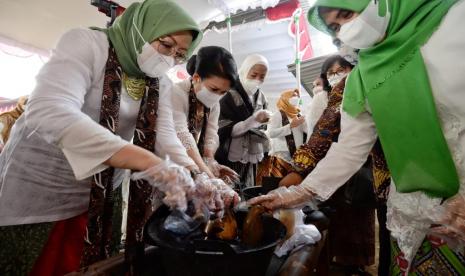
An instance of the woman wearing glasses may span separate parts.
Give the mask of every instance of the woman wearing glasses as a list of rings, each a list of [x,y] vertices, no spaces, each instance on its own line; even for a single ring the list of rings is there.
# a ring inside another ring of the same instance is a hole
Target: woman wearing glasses
[[[171,95],[172,99],[174,124],[178,136],[187,151],[188,157],[195,162],[201,172],[205,173],[210,177],[219,177],[229,182],[237,181],[238,176],[233,170],[216,162],[214,155],[219,145],[218,132],[218,120],[220,112],[219,100],[235,85],[237,77],[237,68],[234,60],[231,54],[225,48],[214,46],[208,46],[200,49],[196,55],[192,56],[187,64],[187,70],[191,77],[187,80],[174,85]]]
[[[464,77],[465,63],[456,61],[465,53],[465,35],[455,35],[465,13],[465,1],[420,0],[416,1],[387,0],[383,1],[364,0],[360,1],[318,0],[308,14],[309,21],[316,28],[339,39],[347,45],[360,49],[358,63],[347,79],[341,111],[341,133],[336,146],[332,146],[328,153],[315,169],[298,187],[279,192],[295,204],[316,198],[325,200],[347,180],[360,166],[379,136],[392,177],[387,205],[387,226],[391,232],[391,275],[465,275],[465,259],[463,248],[465,237],[465,167],[463,158],[465,149]],[[275,195],[256,201],[274,208],[288,206],[289,200],[278,202],[274,200],[282,197]]]
[[[112,220],[113,196],[117,204],[119,192],[112,192],[121,182],[124,169],[143,171],[158,165],[158,170],[151,170],[154,177],[162,170],[175,178],[176,165],[166,165],[159,156],[169,155],[172,160],[185,167],[195,166],[194,162],[185,158],[185,150],[177,138],[173,127],[168,84],[162,76],[177,63],[184,62],[202,38],[201,32],[194,20],[176,4],[168,0],[148,0],[142,3],[134,3],[107,29],[74,29],[63,35],[56,46],[51,58],[37,76],[37,85],[30,98],[26,112],[18,121],[0,157],[0,238],[2,245],[0,252],[0,275],[24,275],[30,272],[35,275],[62,275],[107,257],[112,253],[111,242],[119,239],[111,236],[112,224],[119,228],[118,222]],[[130,187],[126,252],[134,252],[141,242],[141,229],[150,210],[152,189],[146,182],[140,181]]]
[[[336,193],[324,204],[331,207],[332,211],[331,215],[330,236],[330,258],[344,269],[347,275],[363,275],[365,266],[373,265],[375,254],[375,237],[374,208],[369,204],[348,204],[345,195],[345,190],[341,189]],[[339,139],[341,130],[340,117],[340,109],[343,97],[346,80],[354,66],[339,55],[329,57],[324,63],[321,72],[323,83],[329,83],[331,89],[327,96],[327,104],[317,121],[308,142],[299,148],[293,156],[293,162],[296,171],[286,176],[280,184],[287,186],[300,184],[317,166]],[[377,199],[380,204],[385,206],[389,183],[389,173],[385,167],[385,163],[378,144],[372,149],[372,162],[367,163],[373,166],[366,166],[360,173],[361,177],[373,171],[374,183],[368,180],[364,186],[356,176],[353,181],[360,187],[357,191],[363,191],[369,195],[372,190],[376,191]],[[389,235],[387,235],[387,245],[383,235],[380,240],[381,250],[380,267],[385,271],[380,271],[379,275],[387,275],[389,262]],[[380,225],[380,231],[385,229],[385,225]]]

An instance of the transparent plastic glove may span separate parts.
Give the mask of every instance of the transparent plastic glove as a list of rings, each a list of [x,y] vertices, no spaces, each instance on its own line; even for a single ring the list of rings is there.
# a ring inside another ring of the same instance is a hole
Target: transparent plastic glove
[[[260,110],[256,112],[255,111],[254,115],[253,115],[256,121],[263,124],[268,122],[270,120],[272,113],[270,111],[266,110]]]
[[[296,208],[303,207],[307,202],[312,200],[314,196],[311,192],[302,187],[302,184],[297,186],[285,187],[280,187],[272,191],[265,195],[257,197],[251,199],[248,203],[252,205],[256,205],[260,204],[266,208],[270,210],[274,210],[280,208]]]
[[[228,167],[220,164],[213,158],[204,158],[204,161],[210,170],[214,175],[216,177],[221,179],[227,183],[227,184],[232,185],[240,180],[239,176],[235,171]]]
[[[196,209],[204,205],[206,205],[210,211],[214,212],[220,219],[223,215],[225,206],[229,207],[232,203],[234,207],[238,203],[240,199],[236,192],[230,187],[226,184],[220,179],[214,179],[210,178],[204,173],[197,175],[195,181],[196,185],[195,189],[190,192],[188,197],[193,200],[196,207]]]
[[[215,202],[217,195],[217,189],[215,185],[211,182],[209,176],[205,173],[200,173],[195,178],[195,189],[189,192],[188,198],[193,200],[196,209],[200,209],[200,207],[204,205],[208,207],[209,210],[213,211],[219,208],[224,208],[221,206],[219,206],[219,203]]]
[[[187,194],[193,189],[195,185],[188,170],[172,162],[168,158],[159,164],[148,169],[142,172],[133,173],[131,177],[134,180],[145,180],[153,187],[164,193],[163,202],[172,209],[178,209],[184,212],[187,208]]]
[[[220,195],[225,207],[227,208],[231,207],[235,207],[240,202],[240,198],[238,194],[228,185],[222,180],[220,179],[211,179],[212,183],[214,183]]]
[[[175,234],[180,235],[186,235],[195,231],[204,224],[208,222],[209,217],[209,212],[205,205],[199,209],[193,210],[192,206],[192,202],[189,202],[187,211],[185,212],[178,210],[173,210],[169,216],[165,220],[163,225],[165,229]]]
[[[465,196],[458,193],[457,195],[445,201],[445,203],[438,208],[436,213],[431,215],[432,220],[436,223],[443,226],[433,228],[431,233],[436,233],[442,235],[444,235],[453,239],[460,240],[462,243],[465,242]]]

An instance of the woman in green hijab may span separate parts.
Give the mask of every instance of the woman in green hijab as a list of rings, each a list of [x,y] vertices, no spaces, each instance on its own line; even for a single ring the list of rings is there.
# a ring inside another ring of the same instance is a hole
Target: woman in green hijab
[[[37,77],[37,85],[31,95],[24,115],[19,118],[0,157],[0,275],[62,275],[112,255],[119,239],[112,235],[112,227],[119,229],[118,221],[111,218],[113,206],[118,206],[121,191],[114,189],[121,183],[125,170],[146,171],[150,178],[158,178],[162,172],[164,179],[157,181],[167,187],[188,187],[190,177],[180,178],[193,163],[173,164],[160,158],[169,155],[174,162],[187,159],[185,150],[177,137],[173,126],[169,94],[170,88],[164,73],[173,66],[186,60],[201,40],[202,34],[195,21],[175,3],[169,0],[146,0],[145,2],[131,4],[109,29],[74,29],[64,34],[58,42],[48,63],[44,65]],[[142,243],[142,227],[156,202],[152,202],[152,188],[146,181],[138,180],[130,185],[126,250],[129,260],[135,256],[131,253],[140,251]],[[177,193],[178,199],[172,207],[182,207],[184,193]]]
[[[318,0],[308,13],[310,23],[321,31],[338,38],[347,45],[360,49],[358,65],[349,76],[345,90],[341,118],[341,132],[338,142],[333,144],[325,158],[301,185],[287,189],[282,188],[268,195],[253,201],[272,208],[287,207],[298,205],[314,198],[325,200],[361,166],[373,144],[379,136],[393,179],[388,206],[388,226],[392,232],[393,242],[393,253],[391,273],[398,274],[410,272],[422,275],[426,272],[441,275],[449,273],[460,275],[465,274],[465,261],[460,251],[452,251],[443,240],[437,237],[439,233],[449,240],[465,240],[465,165],[463,161],[465,149],[465,80],[462,75],[465,70],[465,36],[458,34],[465,12],[465,0],[356,0]],[[426,236],[433,231],[436,236]],[[439,224],[440,228],[430,229]]]

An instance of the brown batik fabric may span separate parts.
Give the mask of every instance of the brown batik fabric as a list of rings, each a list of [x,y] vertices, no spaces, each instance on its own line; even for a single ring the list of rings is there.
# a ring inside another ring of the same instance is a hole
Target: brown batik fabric
[[[129,190],[128,209],[126,235],[125,255],[127,262],[132,265],[143,258],[144,251],[143,232],[143,228],[149,217],[152,213],[153,188],[150,184],[143,180],[139,180],[135,181],[131,180]],[[156,129],[156,125],[159,95],[159,80],[156,78],[150,78],[146,77],[146,94],[142,100],[141,109],[139,113],[133,140],[134,144],[143,148],[151,152],[155,152]]]
[[[192,83],[189,92],[189,112],[187,120],[189,131],[193,136],[197,144],[200,153],[202,156],[204,151],[206,130],[208,124],[208,120],[210,113],[210,109],[204,106],[196,97],[195,93],[193,89]]]
[[[285,160],[280,158],[276,156],[268,156],[262,160],[258,165],[256,180],[256,186],[262,186],[264,177],[271,177],[282,178],[294,170],[291,164]]]
[[[388,198],[390,184],[391,182],[391,177],[381,144],[379,138],[375,144],[370,154],[372,158],[372,164],[373,182],[375,194],[377,199],[378,203],[386,203]]]
[[[307,175],[315,168],[319,161],[323,159],[331,146],[333,142],[337,141],[340,131],[340,106],[343,98],[344,80],[333,88],[329,95],[327,107],[318,121],[308,142],[302,145],[293,156],[293,161],[299,173],[305,176]]]
[[[88,214],[88,221],[84,243],[84,248],[80,266],[86,266],[110,256],[110,248],[112,233],[113,195],[113,179],[114,168],[109,168],[93,176],[92,181]],[[116,134],[119,123],[119,113],[121,94],[122,68],[117,58],[114,48],[110,47],[105,71],[99,124]],[[155,126],[158,103],[158,79],[146,78],[146,93],[141,102],[133,143],[153,152],[155,143]],[[141,229],[144,222],[144,217],[138,216],[137,211],[147,209],[150,205],[149,199],[151,192],[151,188],[146,182],[140,181],[135,185],[131,184],[128,213],[127,240],[132,241],[136,231]]]
[[[340,117],[341,119],[340,109],[342,102],[345,85],[345,77],[332,90],[329,95],[328,104],[322,115],[318,121],[308,142],[300,147],[293,156],[294,169],[305,178],[326,155],[333,142],[337,142],[340,131]],[[373,172],[375,193],[379,202],[385,202],[389,191],[390,175],[379,140],[375,144],[371,152],[373,160]]]

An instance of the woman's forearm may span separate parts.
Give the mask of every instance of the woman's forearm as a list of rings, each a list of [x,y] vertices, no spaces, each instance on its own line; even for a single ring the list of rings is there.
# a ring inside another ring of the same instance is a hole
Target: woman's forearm
[[[138,171],[142,171],[147,169],[160,163],[162,160],[157,156],[153,153],[138,146],[131,144],[125,146],[104,162],[104,164],[117,168],[129,169]]]
[[[187,151],[188,156],[196,163],[199,168],[200,171],[203,172],[207,173],[209,177],[214,177],[213,173],[210,170],[203,160],[200,154],[197,149],[193,148],[189,149]]]

